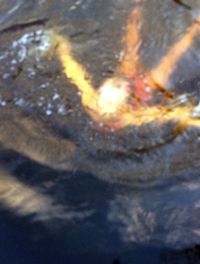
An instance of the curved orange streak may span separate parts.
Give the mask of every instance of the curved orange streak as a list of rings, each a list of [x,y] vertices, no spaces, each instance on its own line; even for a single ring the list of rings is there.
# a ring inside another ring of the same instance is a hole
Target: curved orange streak
[[[117,74],[122,74],[128,78],[130,78],[137,73],[138,73],[138,69],[140,66],[139,60],[139,56],[138,52],[141,44],[140,31],[141,24],[142,20],[141,13],[141,7],[136,7],[138,8],[134,9],[129,18],[128,21],[125,32],[125,35],[123,39],[123,43],[125,44],[125,49],[123,52],[123,56],[122,61],[117,72]]]
[[[178,41],[169,49],[167,53],[161,60],[157,66],[149,72],[149,75],[156,83],[157,84],[163,87],[167,85],[167,81],[174,70],[176,66],[177,61],[185,54],[190,47],[195,38],[198,34],[200,32],[200,28],[199,24],[195,21],[190,27],[184,36]],[[198,19],[200,20],[200,15]]]
[[[56,34],[54,34],[54,41],[58,44],[57,47],[57,52],[59,59],[60,60],[65,74],[70,81],[74,84],[75,84],[81,94],[82,103],[86,108],[90,108],[91,109],[96,110],[97,106],[97,93],[96,91],[93,87],[90,80],[89,75],[82,65],[77,62],[74,58],[72,53],[71,46],[68,40],[61,36]]]
[[[164,57],[161,60],[157,66],[150,71],[146,73],[145,79],[147,79],[149,85],[153,88],[156,86],[163,88],[167,86],[167,82],[170,76],[173,72],[176,66],[177,61],[185,54],[190,47],[193,41],[200,31],[200,26],[197,21],[200,21],[200,14],[197,19],[189,28],[184,36],[179,39],[168,51]],[[138,74],[139,71],[144,70],[139,60],[139,49],[142,41],[140,37],[140,31],[142,20],[142,12],[141,7],[137,7],[131,13],[127,23],[125,34],[123,41],[125,45],[124,54],[118,70],[117,69],[117,74],[122,74],[128,78],[132,78],[134,75]]]

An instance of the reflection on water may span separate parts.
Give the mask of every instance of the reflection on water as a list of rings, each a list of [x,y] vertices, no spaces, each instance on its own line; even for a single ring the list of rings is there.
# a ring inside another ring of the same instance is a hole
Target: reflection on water
[[[171,247],[183,247],[198,243],[200,233],[198,221],[199,209],[199,183],[194,182],[177,185],[163,189],[149,190],[148,193],[143,192],[142,194],[137,189],[134,194],[126,195],[116,195],[115,199],[111,201],[110,208],[109,219],[113,222],[117,222],[119,225],[119,230],[124,241],[129,242],[144,242],[156,244],[159,246],[164,245]],[[117,213],[119,212],[124,212],[121,214]]]
[[[90,211],[80,212],[76,210],[74,211],[65,204],[65,206],[60,205],[55,202],[51,197],[43,193],[38,189],[32,187],[32,188],[24,184],[13,177],[9,176],[5,172],[1,171],[0,184],[0,201],[3,206],[14,212],[20,216],[32,215],[33,220],[42,221],[46,221],[54,219],[63,219],[67,221],[71,221],[75,219],[81,219],[89,216],[93,213]]]
[[[10,18],[10,17],[14,12],[15,14],[17,10],[18,11],[19,8],[23,5],[23,1],[22,0],[16,1],[4,1],[4,0],[0,2],[1,6],[1,13],[0,22],[2,23],[6,20]]]
[[[102,259],[98,263],[112,263],[113,259],[118,258],[124,263],[149,263],[148,256],[156,258],[154,263],[173,263],[172,256],[178,256],[179,260],[187,258],[179,249],[188,248],[190,255],[194,245],[200,243],[200,225],[198,220],[200,212],[199,153],[199,129],[196,120],[189,124],[187,130],[173,131],[178,119],[164,126],[153,124],[142,129],[132,128],[116,133],[107,133],[91,119],[81,102],[81,96],[71,80],[67,79],[57,55],[59,49],[57,45],[52,46],[50,32],[56,32],[57,36],[62,36],[70,41],[74,60],[85,68],[92,77],[90,81],[95,87],[99,87],[104,79],[112,77],[121,64],[123,46],[122,37],[130,27],[126,28],[127,18],[136,5],[141,11],[141,42],[135,34],[129,43],[139,42],[135,49],[127,51],[125,58],[134,56],[136,50],[145,70],[148,72],[158,64],[178,42],[193,24],[193,19],[198,17],[199,3],[190,0],[191,11],[168,0],[164,2],[160,0],[144,1],[129,0],[123,1],[56,1],[2,1],[0,3],[1,40],[0,55],[0,167],[0,199],[1,209],[4,213],[0,223],[0,230],[2,235],[7,218],[9,223],[8,230],[15,230],[17,244],[21,238],[29,241],[29,247],[53,244],[43,254],[51,250],[52,260],[61,255],[61,262],[78,263],[86,256],[88,263],[95,263],[98,256]],[[199,37],[197,24],[195,24],[195,38],[190,48],[182,57],[174,68],[168,81],[178,94],[183,94],[183,89],[189,91],[192,106],[198,102]],[[127,72],[136,70],[130,62],[123,65]],[[20,227],[21,235],[16,231],[18,221],[23,221]],[[170,256],[164,247],[174,248]],[[198,252],[197,248],[193,255],[197,258]],[[115,179],[118,184],[112,184]],[[11,240],[8,244],[13,247]]]

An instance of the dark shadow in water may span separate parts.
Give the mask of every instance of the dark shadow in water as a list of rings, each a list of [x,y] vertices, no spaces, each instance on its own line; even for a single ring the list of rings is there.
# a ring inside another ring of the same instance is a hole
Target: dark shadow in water
[[[114,252],[109,254],[103,254],[93,251],[86,253],[81,253],[75,247],[76,253],[69,253],[68,248],[65,244],[62,237],[59,237],[58,234],[51,234],[40,223],[30,223],[30,219],[26,218],[22,218],[20,219],[5,211],[0,210],[1,214],[0,225],[1,238],[0,243],[0,262],[6,264],[42,264],[46,263],[51,264],[65,264],[63,263],[72,264],[81,264],[85,263],[92,264],[130,264],[134,263],[138,264],[147,263],[159,263],[159,255],[160,251],[158,249],[144,248],[137,248],[130,251],[125,251],[121,253]],[[77,240],[83,238],[76,236]]]
[[[28,22],[22,23],[18,23],[14,25],[9,26],[1,30],[0,31],[1,35],[3,33],[9,33],[17,31],[23,30],[30,27],[37,26],[45,26],[48,21],[48,19],[46,18],[42,18],[44,19],[39,19]]]
[[[179,251],[146,247],[148,246],[127,245],[121,240],[116,230],[112,228],[107,218],[107,214],[109,209],[108,202],[111,201],[116,191],[123,187],[102,182],[91,175],[80,172],[58,171],[42,165],[25,157],[18,153],[10,150],[2,149],[0,152],[0,164],[10,175],[29,187],[39,187],[44,189],[43,193],[53,198],[55,202],[64,206],[67,205],[77,211],[91,210],[93,213],[87,217],[82,219],[76,219],[71,221],[55,219],[41,222],[33,221],[33,215],[20,216],[16,216],[15,211],[5,208],[1,209],[0,228],[1,239],[0,240],[0,263],[8,264],[12,263],[19,264],[61,263],[76,264],[82,263],[97,264],[131,264],[136,263],[140,264],[147,263],[198,263],[199,259],[199,247]],[[44,183],[50,179],[54,184],[46,188]]]
[[[54,219],[43,222],[33,222],[33,215],[21,216],[16,216],[14,210],[9,208],[1,209],[0,230],[1,235],[0,246],[0,263],[11,263],[19,264],[28,263],[32,264],[37,263],[66,263],[70,264],[79,263],[100,263],[104,264],[121,263],[139,263],[147,263],[150,259],[154,259],[154,263],[159,263],[159,249],[141,248],[135,246],[131,249],[126,247],[122,242],[116,230],[113,230],[107,219],[108,203],[112,198],[117,186],[112,186],[82,172],[78,172],[56,171],[31,160],[14,151],[3,149],[0,152],[0,164],[9,174],[20,182],[30,187],[42,187],[43,183],[49,180],[53,181],[54,185],[45,189],[43,193],[53,198],[59,204],[66,205],[79,211],[87,209],[94,212],[87,218],[68,222],[64,220]]]

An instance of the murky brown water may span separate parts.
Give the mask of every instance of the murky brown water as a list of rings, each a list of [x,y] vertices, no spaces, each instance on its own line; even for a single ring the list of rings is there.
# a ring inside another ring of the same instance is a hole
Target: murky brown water
[[[190,126],[177,136],[173,133],[178,121],[169,122],[159,126],[154,122],[141,128],[131,127],[112,133],[103,133],[96,129],[81,103],[80,94],[63,73],[62,67],[56,55],[56,46],[46,55],[42,56],[50,47],[49,29],[58,33],[70,40],[76,58],[87,70],[91,75],[94,86],[98,88],[105,78],[112,77],[118,65],[120,54],[123,48],[122,38],[129,12],[138,6],[142,6],[143,24],[141,28],[141,44],[139,56],[146,70],[155,67],[173,44],[186,33],[189,26],[198,16],[200,5],[197,1],[187,1],[190,9],[169,0],[165,1],[158,0],[94,1],[90,0],[80,1],[7,1],[1,0],[0,5],[0,138],[1,145],[0,156],[1,173],[0,178],[0,202],[3,208],[20,217],[30,216],[32,221],[42,222],[49,231],[61,236],[70,254],[92,252],[99,254],[108,254],[119,255],[126,251],[130,251],[137,245],[144,246],[182,248],[199,244],[200,240],[199,209],[200,203],[199,156],[200,132],[199,128]],[[176,67],[166,85],[177,95],[189,93],[196,104],[199,99],[199,47],[200,35],[197,35],[190,48],[178,62]],[[85,244],[77,243],[85,236]]]

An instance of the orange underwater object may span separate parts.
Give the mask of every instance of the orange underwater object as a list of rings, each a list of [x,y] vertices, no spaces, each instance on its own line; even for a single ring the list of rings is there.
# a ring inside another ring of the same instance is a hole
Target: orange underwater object
[[[161,92],[165,96],[172,98],[172,93],[166,89],[163,88],[174,69],[176,63],[187,50],[194,39],[199,32],[199,26],[194,22],[183,37],[169,49],[167,53],[156,67],[149,72],[145,72],[140,63],[138,53],[141,41],[140,38],[141,16],[141,12],[140,8],[136,8],[129,17],[124,38],[125,50],[120,64],[113,78],[106,80],[97,91],[93,86],[90,77],[84,67],[77,62],[73,56],[69,41],[60,35],[54,34],[54,38],[57,43],[57,53],[65,74],[70,81],[75,84],[81,95],[82,104],[93,120],[109,127],[120,128],[133,125],[138,126],[152,122],[162,123],[168,120],[177,120],[185,125],[200,125],[200,120],[192,118],[192,113],[194,106],[189,103],[171,108],[169,106],[160,104],[154,105],[151,103],[156,93]]]

